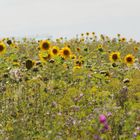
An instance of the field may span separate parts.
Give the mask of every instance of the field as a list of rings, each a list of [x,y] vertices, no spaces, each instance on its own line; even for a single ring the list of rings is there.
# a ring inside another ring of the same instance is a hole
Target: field
[[[119,34],[112,38],[102,35],[98,38],[94,32],[90,33],[87,32],[71,39],[61,37],[54,40],[49,39],[43,40],[24,38],[20,40],[16,40],[15,38],[5,38],[0,41],[0,140],[120,140],[140,140],[140,43],[132,39],[128,40]]]

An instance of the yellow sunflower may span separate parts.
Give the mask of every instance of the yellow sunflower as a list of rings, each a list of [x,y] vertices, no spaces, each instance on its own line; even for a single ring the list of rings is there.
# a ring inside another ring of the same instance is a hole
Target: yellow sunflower
[[[134,47],[134,52],[138,52],[139,48],[138,47]]]
[[[73,54],[70,56],[72,57],[70,58],[75,60],[76,59],[76,55],[74,54]]]
[[[92,35],[95,35],[95,32],[92,32]]]
[[[81,37],[80,42],[84,42],[85,40],[86,39],[82,38]]]
[[[89,36],[91,34],[88,32],[86,32],[86,35]]]
[[[57,56],[58,55],[60,50],[59,47],[55,46],[54,45],[51,49],[51,52],[52,56]]]
[[[82,32],[81,34],[82,38],[84,35]]]
[[[126,42],[126,38],[124,36],[122,39],[121,37],[121,42]]]
[[[132,65],[133,64],[135,60],[133,59],[135,59],[133,55],[131,54],[127,54],[124,59],[125,63],[128,65]]]
[[[51,59],[52,57],[51,53],[45,53],[47,54],[39,53],[39,58],[43,64],[44,63],[45,63]]]
[[[76,60],[75,63],[75,65],[81,67],[82,65],[82,61],[78,60]]]
[[[65,59],[70,58],[70,57],[72,53],[69,47],[65,46],[67,47],[62,48],[60,51],[60,56]]]
[[[40,42],[39,46],[40,50],[46,51],[50,49],[51,45],[50,46],[50,41],[46,40],[44,40]]]
[[[116,62],[116,61],[120,60],[120,52],[112,52],[109,56],[109,60],[112,62]]]
[[[2,42],[0,42],[0,54],[3,54],[6,50],[6,45]]]
[[[73,68],[73,72],[75,72],[82,67],[80,66],[74,66]]]

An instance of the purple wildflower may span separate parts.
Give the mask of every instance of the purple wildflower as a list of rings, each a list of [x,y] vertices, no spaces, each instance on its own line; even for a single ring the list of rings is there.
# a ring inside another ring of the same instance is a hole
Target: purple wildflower
[[[106,116],[102,114],[99,116],[99,119],[100,123],[105,123],[106,121]]]

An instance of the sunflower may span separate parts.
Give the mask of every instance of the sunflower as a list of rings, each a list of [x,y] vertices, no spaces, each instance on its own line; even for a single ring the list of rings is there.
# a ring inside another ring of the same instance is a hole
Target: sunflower
[[[7,43],[9,46],[12,44],[12,41],[9,39],[8,38]]]
[[[6,49],[6,45],[2,42],[0,42],[0,54],[3,54],[4,53]]]
[[[118,33],[117,36],[119,39],[121,35]]]
[[[54,45],[51,49],[51,52],[52,56],[57,56],[59,53],[59,47],[55,46]]]
[[[76,60],[75,63],[75,65],[81,67],[82,65],[82,61],[78,60]]]
[[[81,37],[80,42],[84,42],[85,40],[86,39],[82,38]]]
[[[59,43],[60,41],[61,40],[57,38],[56,41],[57,42]]]
[[[76,55],[74,54],[73,54],[70,56],[72,57],[70,58],[75,60],[76,59]]]
[[[81,34],[82,38],[84,35],[82,32]]]
[[[113,62],[115,62],[119,60],[120,60],[120,52],[112,52],[109,56],[109,60]]]
[[[135,60],[134,61],[134,56],[131,54],[127,54],[124,59],[125,63],[128,65],[132,65],[133,64]]]
[[[134,52],[138,52],[139,48],[138,47],[134,47]]]
[[[62,48],[60,51],[60,56],[65,59],[68,58],[70,58],[71,54],[72,54],[70,48],[66,46],[67,47]]]
[[[88,32],[86,32],[86,35],[89,36],[91,34]]]
[[[51,53],[45,53],[47,54],[39,53],[39,57],[42,63],[45,63],[51,59],[52,57]]]
[[[126,42],[126,38],[124,36],[122,39],[121,37],[121,42]]]
[[[46,40],[44,40],[40,42],[39,47],[41,50],[46,51],[50,49],[51,45],[50,46],[50,41]]]
[[[29,69],[30,69],[35,65],[35,61],[30,60],[26,60],[26,61],[25,65],[26,63],[26,68]]]
[[[95,32],[92,32],[92,35],[95,35]]]

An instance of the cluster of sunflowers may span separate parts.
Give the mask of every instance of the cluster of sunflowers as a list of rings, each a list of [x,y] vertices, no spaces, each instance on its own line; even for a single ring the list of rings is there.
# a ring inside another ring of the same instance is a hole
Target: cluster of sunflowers
[[[98,39],[94,32],[91,33],[87,32],[86,34],[82,33],[79,38],[78,36],[74,41],[74,39],[65,42],[63,37],[57,38],[55,44],[59,44],[59,46],[63,45],[65,47],[61,48],[56,45],[52,45],[52,44],[50,40],[39,40],[39,47],[38,45],[39,52],[38,56],[42,63],[47,63],[50,59],[52,63],[53,62],[53,58],[57,58],[57,57],[61,58],[65,60],[70,58],[71,59],[76,59],[77,57],[71,50],[71,44],[75,41],[74,43],[76,43],[73,45],[81,44],[80,47],[76,47],[76,51],[79,52],[80,52],[82,48],[81,49],[82,44],[83,46],[87,44],[87,46],[91,44],[92,43],[98,47],[96,48],[100,51],[104,51],[104,46],[107,45],[109,46],[110,44],[112,47],[113,42],[116,45],[115,43],[118,43],[118,45],[124,44],[128,44],[127,45],[132,43],[139,44],[132,40],[131,38],[129,42],[126,41],[126,38],[122,37],[119,37],[122,35],[118,34],[117,33],[118,39],[114,38],[111,40],[108,36],[100,35],[100,39],[99,41],[96,39]],[[131,54],[130,53],[125,55],[123,59],[121,56],[119,51],[111,51],[106,49],[109,53],[108,52],[108,57],[111,63],[112,62],[123,62],[129,66],[134,64],[135,60],[135,56],[132,54],[136,54],[135,53]],[[4,40],[0,42],[0,52],[1,56],[5,53],[7,48],[6,44],[13,47],[18,48],[18,43],[16,42],[14,38],[13,41],[9,39],[2,39]],[[139,51],[138,47],[134,47],[134,52],[138,52]],[[87,47],[83,49],[85,50],[83,51],[88,51],[88,47]],[[32,60],[33,64],[35,64],[35,61]],[[6,40],[7,42],[5,43],[4,41]],[[98,44],[98,42],[101,43],[102,44]],[[75,52],[75,47],[74,50]],[[91,51],[93,51],[92,49]],[[81,66],[80,64],[79,66]],[[26,38],[25,39],[26,41]]]
[[[40,42],[39,47],[40,51],[39,56],[43,63],[44,62],[45,62],[50,59],[54,57],[59,56],[65,59],[70,58],[72,54],[71,49],[67,46],[66,46],[60,50],[61,49],[57,46],[51,46],[51,45],[50,41],[46,40],[44,40]],[[44,51],[46,56],[43,56],[44,52],[43,54]]]
[[[121,61],[120,54],[120,52],[112,52],[109,57],[110,61],[114,62],[119,61]],[[124,62],[128,65],[130,65],[134,64],[135,59],[133,55],[131,54],[127,54],[124,58]]]
[[[67,39],[66,37],[60,37],[55,40],[47,38],[43,40],[25,38],[21,39],[9,38],[5,38],[0,41],[0,123],[0,139],[13,140],[19,139],[24,140],[32,139],[39,140],[53,139],[58,140],[66,139],[71,140],[84,140],[89,139],[102,140],[106,139],[110,140],[125,139],[130,139],[128,138],[139,140],[140,128],[139,119],[140,121],[140,110],[139,112],[140,100],[140,43],[132,39],[128,40],[119,34],[116,37],[112,38],[102,34],[98,37],[94,32],[85,32],[71,39]]]

